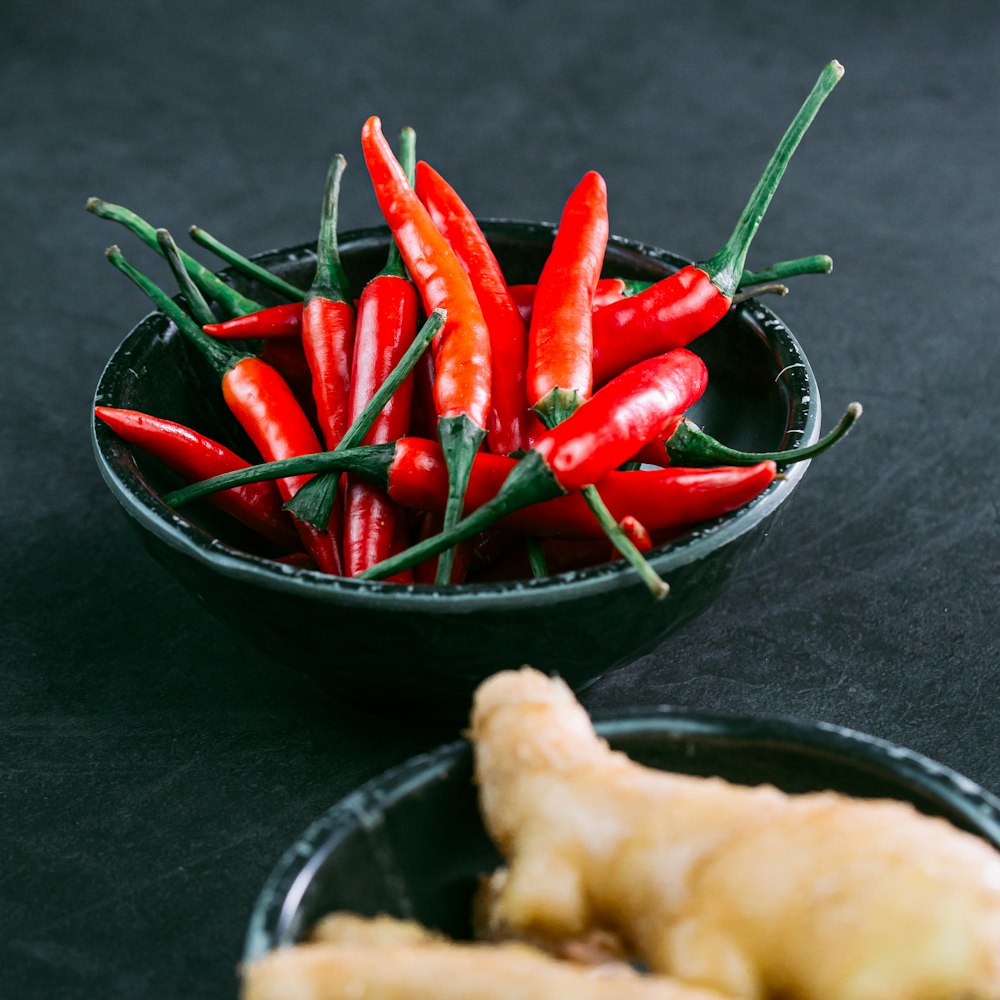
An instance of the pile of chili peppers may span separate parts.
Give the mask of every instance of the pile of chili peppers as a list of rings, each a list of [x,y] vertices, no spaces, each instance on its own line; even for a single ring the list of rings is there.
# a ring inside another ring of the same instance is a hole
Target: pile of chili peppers
[[[195,226],[191,238],[287,302],[267,307],[244,296],[179,248],[171,237],[123,207],[91,198],[87,210],[123,225],[168,260],[183,296],[173,298],[130,264],[115,246],[108,259],[146,292],[217,373],[223,400],[258,450],[257,465],[198,431],[151,414],[99,406],[95,415],[123,438],[157,459],[188,484],[164,498],[176,508],[203,496],[257,533],[271,556],[336,575],[405,583],[450,583],[552,573],[621,556],[628,560],[657,597],[668,590],[642,554],[692,526],[743,506],[773,483],[781,464],[813,457],[844,435],[861,411],[853,403],[838,425],[815,445],[768,454],[740,454],[707,437],[683,415],[705,392],[709,372],[688,345],[725,315],[734,302],[793,275],[830,270],[829,257],[817,256],[782,262],[758,273],[745,270],[746,253],[785,168],[806,129],[844,70],[832,61],[820,77],[776,149],[730,237],[714,257],[650,284],[602,276],[609,231],[607,188],[599,172],[589,171],[569,195],[537,285],[510,286],[471,211],[439,172],[416,159],[413,129],[402,129],[398,160],[374,116],[361,129],[364,162],[392,239],[386,265],[360,289],[350,287],[337,246],[338,202],[346,161],[338,154],[328,172],[317,242],[315,277],[306,291],[290,285]]]

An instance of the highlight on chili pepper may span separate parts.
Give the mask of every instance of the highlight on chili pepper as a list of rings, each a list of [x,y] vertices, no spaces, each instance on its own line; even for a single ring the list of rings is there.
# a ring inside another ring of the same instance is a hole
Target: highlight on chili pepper
[[[361,128],[362,159],[391,239],[383,268],[355,276],[357,298],[339,257],[337,218],[346,161],[339,153],[331,160],[324,189],[313,280],[301,289],[195,225],[188,232],[195,244],[225,261],[264,301],[249,297],[177,245],[169,233],[122,206],[92,197],[86,210],[121,225],[169,263],[179,292],[173,298],[112,247],[107,259],[149,296],[217,377],[219,401],[231,412],[251,443],[230,447],[221,428],[186,426],[159,414],[98,405],[94,417],[183,482],[162,499],[178,512],[205,498],[261,537],[259,556],[315,572],[409,585],[451,586],[506,565],[540,578],[567,565],[562,545],[573,545],[577,557],[602,562],[622,557],[657,599],[670,591],[647,557],[690,529],[740,509],[769,489],[785,466],[817,457],[845,436],[862,413],[853,402],[833,428],[812,443],[768,451],[740,451],[706,434],[689,415],[713,379],[694,342],[747,296],[788,292],[787,278],[830,272],[833,261],[824,253],[785,260],[753,270],[745,266],[750,245],[793,153],[844,70],[835,60],[826,66],[775,149],[729,238],[712,257],[656,281],[617,277],[605,259],[610,229],[608,188],[599,170],[589,169],[570,191],[550,249],[534,283],[508,284],[494,250],[474,214],[441,172],[416,159],[414,130],[401,128],[398,160],[374,115]]]

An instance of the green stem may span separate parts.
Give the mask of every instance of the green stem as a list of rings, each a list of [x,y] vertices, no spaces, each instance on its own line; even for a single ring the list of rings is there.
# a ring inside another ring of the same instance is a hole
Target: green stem
[[[822,104],[844,73],[841,63],[834,60],[824,68],[812,90],[779,143],[749,199],[730,237],[719,251],[708,261],[697,265],[705,271],[722,294],[731,298],[738,286],[749,247],[791,157]]]
[[[808,274],[831,273],[834,263],[829,255],[819,254],[786,261],[777,262],[764,269],[757,271],[744,270],[740,279],[739,287],[745,287],[777,281],[783,281],[791,277]]]
[[[306,293],[228,246],[197,225],[192,225],[189,230],[189,234],[194,242],[211,252],[245,275],[256,280],[263,285],[294,301],[302,301]]]
[[[746,270],[742,272],[738,285],[740,289],[759,284],[784,281],[788,278],[803,275],[828,273],[832,270],[833,262],[831,256],[818,254],[774,263],[768,267],[758,271]],[[623,298],[630,297],[641,293],[656,282],[637,279],[621,279],[623,283]]]
[[[169,266],[187,303],[192,317],[202,326],[216,322],[216,318],[205,298],[185,269],[179,254],[179,249],[168,230],[160,228],[156,232],[159,247]]]
[[[551,499],[563,493],[551,470],[537,452],[529,452],[511,471],[495,497],[453,526],[370,568],[359,575],[359,579],[383,579],[433,557],[489,527],[505,516],[527,505]]]
[[[335,472],[355,473],[383,489],[389,489],[389,472],[395,457],[396,446],[394,442],[380,445],[370,445],[338,451],[314,453],[255,465],[218,475],[178,489],[162,498],[167,505],[177,508],[216,492],[244,485],[299,475]]]
[[[772,282],[752,287],[741,287],[739,291],[732,296],[732,304],[736,305],[749,299],[758,297],[767,294],[772,294],[780,296],[786,295],[789,290],[786,285]]]
[[[216,301],[233,316],[261,310],[262,305],[240,293],[185,252],[180,250],[180,256],[188,273],[205,294]],[[128,229],[155,251],[160,252],[155,228],[136,214],[122,206],[106,202],[93,196],[86,202],[86,209],[101,218],[117,222]]]
[[[399,361],[346,432],[332,453],[337,453],[359,446],[375,419],[385,407],[389,400],[409,375],[419,359],[443,325],[446,318],[446,310],[438,309],[433,311]],[[317,476],[308,482],[283,506],[297,518],[325,531],[330,519],[340,474],[332,473],[327,476]]]
[[[447,534],[459,523],[462,517],[466,491],[475,457],[485,437],[485,430],[477,425],[465,413],[452,417],[440,417],[438,423],[438,436],[448,473],[448,492],[443,521],[443,533]],[[455,549],[448,547],[437,562],[436,584],[450,584]]]
[[[671,462],[679,466],[727,465],[751,465],[770,460],[782,464],[788,464],[812,458],[826,450],[845,436],[862,413],[862,404],[853,401],[833,429],[813,444],[785,451],[752,453],[738,451],[728,447],[706,434],[689,420],[682,420],[665,444]]]
[[[108,260],[139,287],[154,303],[202,353],[221,378],[225,373],[241,360],[250,356],[244,352],[236,351],[226,346],[221,342],[206,335],[194,320],[184,312],[174,300],[126,260],[116,245],[105,250]]]
[[[617,523],[599,494],[595,486],[589,485],[582,490],[582,495],[594,514],[600,526],[619,553],[635,568],[656,599],[665,597],[669,589]],[[554,388],[533,408],[547,428],[551,429],[563,420],[571,416],[583,401],[577,392]]]
[[[534,578],[542,578],[549,575],[548,567],[543,548],[540,539],[531,536],[527,541],[528,554],[531,571]]]
[[[536,403],[533,409],[547,429],[551,429],[573,414],[584,401],[579,391],[575,389],[566,389],[555,387]]]
[[[330,164],[325,185],[319,234],[317,241],[317,263],[315,277],[306,297],[307,301],[315,296],[335,301],[351,302],[349,284],[341,263],[337,238],[338,205],[341,182],[347,162],[343,155],[337,154]]]
[[[412,187],[415,182],[415,172],[416,156],[415,145],[416,137],[414,129],[405,126],[400,132],[400,162]],[[407,277],[407,271],[397,244],[395,240],[391,238],[387,261],[379,276]]]
[[[669,586],[659,576],[643,555],[623,531],[593,485],[583,487],[582,495],[595,516],[602,529],[618,551],[638,573],[655,599],[663,599],[669,593]]]

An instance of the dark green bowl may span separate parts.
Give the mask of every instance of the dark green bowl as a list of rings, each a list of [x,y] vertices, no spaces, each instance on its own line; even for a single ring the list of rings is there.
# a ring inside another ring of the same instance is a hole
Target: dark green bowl
[[[445,587],[393,585],[331,577],[271,561],[252,536],[207,506],[191,507],[181,517],[161,501],[177,481],[95,420],[94,445],[100,471],[151,554],[216,615],[289,666],[306,671],[339,695],[385,710],[420,711],[441,716],[464,713],[476,684],[496,670],[526,664],[561,675],[575,690],[654,649],[674,629],[708,607],[728,578],[749,558],[809,464],[796,464],[747,507],[698,527],[652,553],[651,562],[672,588],[666,601],[654,602],[633,570],[621,562],[537,580]],[[768,451],[811,443],[819,435],[819,395],[808,361],[792,334],[768,308],[752,300],[735,309],[692,346],[707,362],[711,384],[692,414],[712,435],[743,450]],[[153,313],[137,324],[112,356],[97,387],[95,404],[136,409],[193,426],[249,456],[254,453],[222,402],[217,377],[162,314]],[[555,232],[552,225],[489,220],[482,223],[511,284],[537,278]],[[688,262],[669,253],[619,238],[610,239],[604,273],[641,279],[665,276]],[[342,233],[339,246],[346,269],[356,288],[382,266],[389,242],[386,229]],[[260,255],[259,262],[302,287],[308,284],[316,258],[306,245]],[[257,297],[262,290],[236,276],[234,283]]]
[[[382,913],[419,920],[459,939],[470,935],[471,902],[479,875],[490,873],[500,860],[481,823],[473,785],[471,747],[463,740],[412,759],[363,785],[315,821],[283,855],[263,888],[252,914],[244,951],[246,961],[304,939],[317,919],[337,909],[372,916]],[[830,789],[860,797],[892,798],[911,803],[927,814],[940,816],[1000,848],[1000,801],[969,780],[917,753],[861,733],[830,725],[785,718],[745,718],[687,712],[664,707],[639,710],[597,723],[596,730],[616,748],[648,766],[699,776],[716,775],[743,785],[771,783],[792,794]]]

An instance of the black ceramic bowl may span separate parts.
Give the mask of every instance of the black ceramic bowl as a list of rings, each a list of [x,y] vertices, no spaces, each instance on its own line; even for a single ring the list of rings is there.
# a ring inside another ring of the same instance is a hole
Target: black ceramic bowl
[[[370,916],[381,913],[416,919],[455,937],[469,937],[472,895],[479,875],[491,872],[500,861],[480,821],[472,779],[472,753],[467,742],[455,742],[413,759],[362,786],[315,821],[283,856],[256,901],[245,945],[246,961],[303,939],[318,918],[337,909]],[[941,816],[1000,848],[1000,801],[969,780],[916,753],[866,735],[830,725],[788,719],[744,718],[698,714],[662,708],[642,710],[597,724],[598,732],[634,759],[653,767],[697,775],[717,775],[741,784],[771,783],[791,793],[831,789],[862,797],[888,797],[910,802],[925,813]]]
[[[178,483],[164,470],[95,421],[94,444],[100,470],[149,552],[216,615],[289,665],[309,672],[340,695],[387,709],[421,710],[440,715],[465,712],[475,685],[494,671],[527,663],[562,676],[575,689],[655,648],[671,630],[708,607],[728,577],[751,555],[808,465],[798,463],[747,507],[703,525],[652,553],[651,562],[672,588],[667,600],[654,602],[632,569],[621,562],[537,580],[445,587],[395,585],[335,578],[265,559],[254,538],[207,506],[187,508],[181,517],[160,498]],[[810,366],[795,338],[771,311],[753,300],[737,308],[692,345],[709,366],[710,387],[692,414],[713,436],[743,450],[768,451],[811,443],[819,434],[819,398]],[[163,315],[155,312],[132,330],[110,360],[97,386],[96,404],[141,410],[197,428],[249,455],[253,453],[221,401],[217,377]],[[550,225],[495,220],[482,224],[511,283],[536,280],[551,245],[554,229]],[[639,278],[663,277],[687,263],[673,254],[613,237],[607,250],[605,274]],[[356,288],[380,269],[388,248],[386,229],[347,232],[339,238],[343,263]],[[313,249],[303,246],[261,255],[260,263],[305,288],[315,267]],[[260,298],[262,290],[235,276],[234,283]]]

